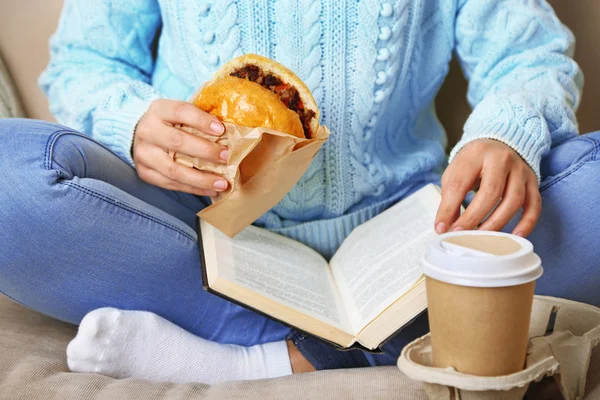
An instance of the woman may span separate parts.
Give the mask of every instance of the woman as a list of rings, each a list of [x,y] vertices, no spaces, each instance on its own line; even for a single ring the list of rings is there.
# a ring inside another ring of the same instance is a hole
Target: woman
[[[181,382],[263,378],[310,370],[394,363],[402,345],[427,331],[426,315],[417,319],[387,344],[383,355],[339,351],[202,291],[193,216],[207,204],[207,197],[228,188],[224,180],[173,164],[164,149],[177,150],[212,161],[228,160],[227,149],[173,128],[178,122],[217,136],[223,133],[220,121],[183,102],[225,62],[239,54],[254,52],[274,58],[298,73],[313,92],[332,135],[297,186],[275,207],[259,219],[256,224],[306,243],[328,258],[353,228],[428,183],[441,181],[444,196],[434,225],[437,232],[477,228],[506,231],[529,237],[544,260],[545,274],[538,283],[537,292],[600,305],[597,238],[600,226],[594,207],[600,198],[599,134],[577,137],[576,113],[583,76],[571,57],[574,37],[558,20],[546,1],[490,0],[303,1],[204,1],[151,0],[79,2],[67,1],[53,42],[51,61],[40,81],[57,119],[68,127],[41,122],[8,119],[0,123],[0,145],[6,155],[0,162],[2,241],[0,291],[23,304],[55,318],[81,325],[77,338],[68,347],[71,370]],[[445,134],[435,115],[433,100],[446,74],[454,49],[470,82],[468,98],[474,109],[448,165],[444,154]],[[480,187],[462,217],[457,214],[470,189]]]

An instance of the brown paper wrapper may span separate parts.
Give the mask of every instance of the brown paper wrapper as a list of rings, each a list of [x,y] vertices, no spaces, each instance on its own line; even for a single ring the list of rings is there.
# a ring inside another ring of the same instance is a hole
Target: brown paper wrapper
[[[217,164],[179,153],[169,152],[175,162],[206,172],[221,175],[230,183],[230,190],[211,199],[214,203],[197,214],[200,217],[230,237],[234,236],[252,223],[280,201],[300,179],[321,147],[330,135],[329,130],[324,126],[320,127],[315,137],[311,139],[298,138],[285,133],[265,128],[250,128],[230,123],[225,123],[225,133],[220,137],[212,136],[188,127],[179,127],[187,132],[229,147],[229,160],[226,165]]]

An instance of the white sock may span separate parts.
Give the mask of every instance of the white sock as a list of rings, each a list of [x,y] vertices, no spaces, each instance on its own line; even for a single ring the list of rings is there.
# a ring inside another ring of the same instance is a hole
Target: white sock
[[[246,380],[278,377],[288,375],[292,373],[286,342],[282,341],[247,347],[221,344],[203,339],[192,334],[153,313],[138,311],[123,311],[112,308],[103,308],[91,312],[82,320],[77,335],[69,344],[67,350],[68,365],[71,371],[76,372],[97,373],[117,378],[133,377],[158,381],[164,381],[180,383],[199,382],[210,384],[233,380]]]

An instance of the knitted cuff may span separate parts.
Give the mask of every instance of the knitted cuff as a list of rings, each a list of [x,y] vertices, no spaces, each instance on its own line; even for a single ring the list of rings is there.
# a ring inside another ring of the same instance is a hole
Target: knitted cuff
[[[550,144],[549,135],[546,131],[545,122],[540,115],[533,110],[526,110],[520,115],[516,112],[507,99],[494,98],[479,104],[466,122],[462,138],[453,149],[450,154],[449,163],[453,160],[456,155],[466,144],[478,139],[494,139],[507,145],[517,152],[532,169],[536,175],[539,184],[541,178],[540,171],[541,157],[549,150]]]
[[[135,168],[135,164],[133,160],[131,151],[135,130],[139,121],[146,112],[151,104],[159,96],[144,99],[136,98],[129,98],[127,102],[120,108],[118,113],[100,112],[96,114],[95,123],[94,135],[96,139],[108,147],[133,167]]]

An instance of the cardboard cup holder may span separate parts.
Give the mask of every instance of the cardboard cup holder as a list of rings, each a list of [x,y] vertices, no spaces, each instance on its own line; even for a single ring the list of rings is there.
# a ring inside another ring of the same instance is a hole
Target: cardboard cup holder
[[[399,369],[412,379],[422,382],[430,400],[478,400],[489,399],[518,400],[523,399],[530,383],[539,381],[548,376],[552,376],[556,381],[565,400],[575,400],[584,397],[585,381],[592,350],[600,341],[600,309],[590,305],[562,299],[544,296],[534,296],[525,369],[519,372],[502,376],[486,377],[463,374],[452,368],[432,368],[432,354],[429,334],[414,341],[404,348],[398,362]]]

